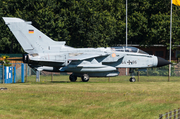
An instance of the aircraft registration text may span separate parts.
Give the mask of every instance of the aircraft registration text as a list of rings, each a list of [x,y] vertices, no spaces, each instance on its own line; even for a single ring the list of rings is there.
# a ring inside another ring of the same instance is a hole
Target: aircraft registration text
[[[135,60],[131,60],[133,61],[129,60],[127,61],[122,61],[121,65],[122,64],[126,64],[130,65],[137,64],[137,61]]]

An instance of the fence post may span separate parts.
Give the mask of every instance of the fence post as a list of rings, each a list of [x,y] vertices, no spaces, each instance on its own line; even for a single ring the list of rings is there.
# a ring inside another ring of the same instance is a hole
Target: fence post
[[[168,75],[169,73],[168,78],[168,82],[170,82],[171,70],[171,64],[169,64],[169,70]]]
[[[138,73],[138,81],[139,83],[140,72],[139,70]]]
[[[28,69],[28,64],[26,64],[26,81],[24,82],[27,82],[27,77],[28,73],[27,75]]]
[[[51,81],[53,81],[53,72],[51,72]]]
[[[4,83],[7,83],[7,79],[6,81],[8,75],[6,75],[8,70],[7,71],[7,67],[5,65],[4,68]]]
[[[180,118],[180,108],[178,108],[178,119]]]
[[[168,112],[166,112],[166,119],[168,119]]]
[[[36,82],[40,82],[40,71],[37,70],[36,73]]]
[[[14,83],[16,83],[16,64],[14,67]]]
[[[24,64],[22,62],[21,67],[21,82],[24,83]]]
[[[163,119],[163,114],[159,114],[159,119]]]
[[[169,119],[173,119],[171,118],[172,116],[172,112],[170,110],[169,115]]]
[[[176,119],[176,109],[174,109],[174,119]]]
[[[4,83],[4,73],[5,75],[4,70],[4,62],[3,65],[3,85]]]
[[[9,72],[8,76],[9,74],[8,79],[8,83],[12,83],[13,81],[12,82],[13,76],[12,74],[13,72],[12,73],[13,67],[9,67]]]

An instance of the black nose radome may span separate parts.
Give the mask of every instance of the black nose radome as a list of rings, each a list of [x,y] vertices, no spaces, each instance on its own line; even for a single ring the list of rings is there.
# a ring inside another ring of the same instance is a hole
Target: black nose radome
[[[165,66],[166,65],[170,64],[172,63],[160,57],[156,57],[158,58],[158,62],[157,67]]]

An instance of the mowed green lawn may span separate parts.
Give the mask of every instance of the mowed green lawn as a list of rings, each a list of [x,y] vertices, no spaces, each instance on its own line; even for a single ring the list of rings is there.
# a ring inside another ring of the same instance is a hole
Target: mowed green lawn
[[[81,82],[80,78],[78,78],[77,82],[71,82],[68,80],[68,76],[53,76],[53,82],[51,82],[51,76],[41,76],[41,83],[35,83],[35,77],[28,77],[28,83],[4,84],[0,84],[0,87],[5,87],[9,90],[0,90],[0,118],[3,119],[41,119],[39,118],[46,119],[71,119],[69,118],[76,119],[153,119],[158,118],[159,114],[164,113],[168,111],[172,111],[180,107],[180,77],[172,77],[171,82],[167,82],[168,77],[140,77],[140,82],[132,83],[128,81],[129,76],[115,77],[110,79],[110,82],[108,82],[108,78],[91,78],[89,82]]]

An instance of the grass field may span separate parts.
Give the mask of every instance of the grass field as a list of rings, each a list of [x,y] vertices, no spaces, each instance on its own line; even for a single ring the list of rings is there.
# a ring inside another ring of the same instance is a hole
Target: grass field
[[[91,78],[89,82],[81,82],[79,77],[77,82],[71,82],[68,80],[68,76],[54,76],[52,83],[50,76],[41,76],[41,82],[37,83],[35,81],[35,77],[28,77],[28,83],[4,84],[0,84],[0,87],[5,87],[9,90],[0,90],[0,118],[3,119],[10,119],[8,118],[17,119],[59,119],[61,118],[66,119],[72,118],[73,119],[140,119],[158,119],[158,115],[162,113],[176,109],[180,107],[180,77],[172,77],[170,82],[167,82],[168,77],[140,77],[140,82],[132,83],[128,81],[129,76],[115,77],[110,79],[110,82],[108,82],[108,78]]]

